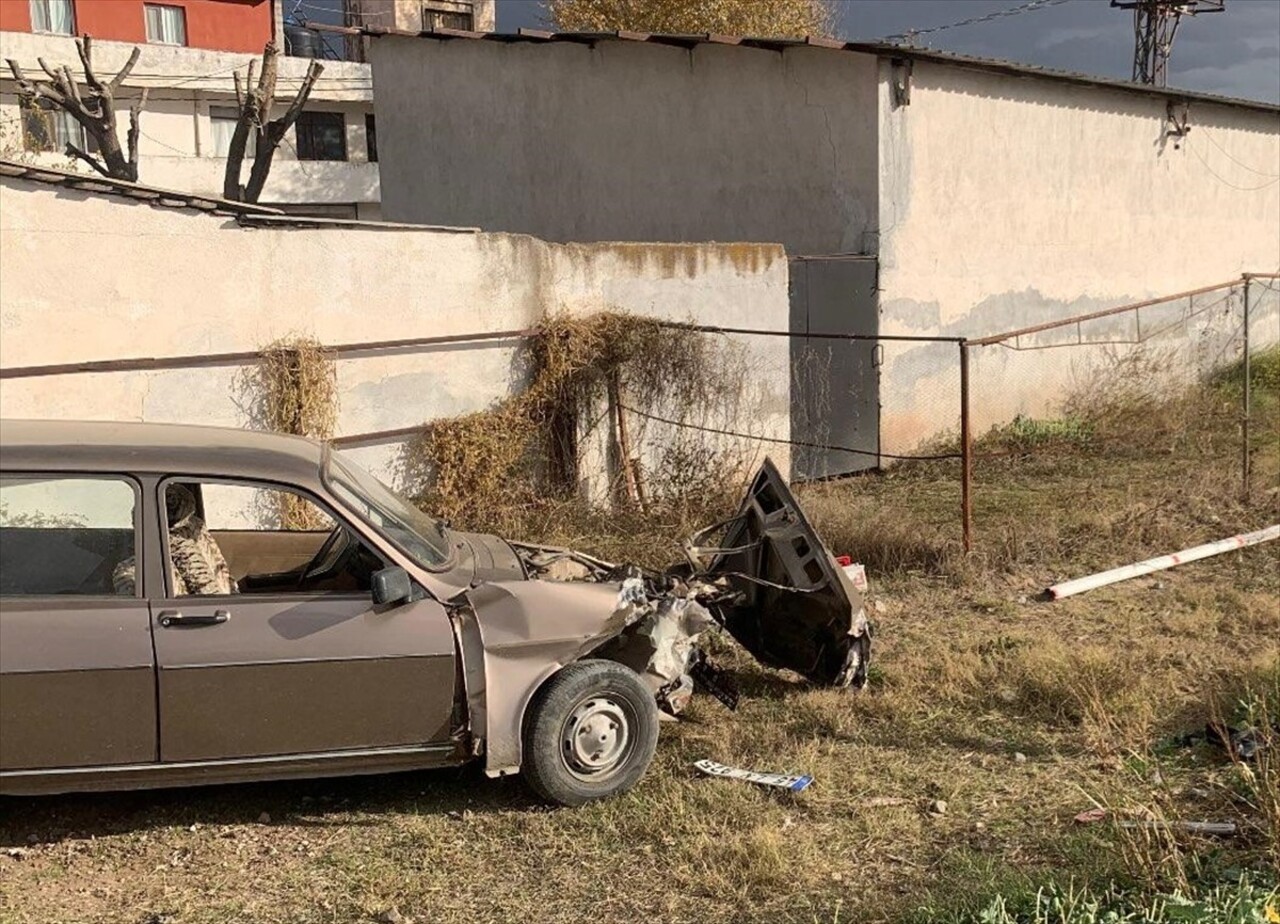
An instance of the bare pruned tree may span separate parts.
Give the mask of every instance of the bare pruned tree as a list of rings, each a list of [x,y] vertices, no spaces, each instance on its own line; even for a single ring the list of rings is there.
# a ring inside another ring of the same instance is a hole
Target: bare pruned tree
[[[254,87],[255,62],[250,62],[246,79],[242,82],[239,71],[234,74],[239,117],[229,144],[223,194],[225,199],[252,203],[258,201],[269,173],[274,153],[289,129],[297,120],[323,68],[318,61],[312,60],[293,100],[279,119],[270,119],[277,79],[279,50],[273,41],[264,46],[261,73]],[[247,186],[239,182],[251,131],[256,135],[256,150]]]
[[[104,84],[92,67],[92,37],[86,34],[75,42],[83,68],[88,91],[83,95],[68,66],[50,67],[43,58],[37,59],[48,80],[28,80],[19,64],[11,58],[6,61],[17,83],[20,98],[36,106],[43,101],[72,115],[94,141],[97,157],[68,142],[65,153],[82,160],[104,176],[135,182],[138,178],[138,145],[140,112],[147,98],[147,90],[143,88],[139,98],[129,107],[130,123],[126,141],[128,151],[122,150],[117,132],[115,95],[136,64],[141,50],[135,46],[127,61],[114,78]]]

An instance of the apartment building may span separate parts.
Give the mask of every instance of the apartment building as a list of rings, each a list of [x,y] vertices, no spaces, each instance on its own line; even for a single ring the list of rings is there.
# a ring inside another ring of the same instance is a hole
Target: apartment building
[[[137,45],[142,55],[119,95],[121,112],[144,87],[149,95],[140,119],[139,180],[144,183],[203,195],[221,195],[228,146],[237,115],[233,75],[246,69],[272,37],[282,46],[276,100],[283,107],[294,95],[312,58],[323,58],[324,70],[299,121],[278,149],[261,202],[303,215],[378,220],[381,214],[372,82],[363,39],[353,40],[307,28],[308,24],[368,25],[417,30],[454,29],[485,31],[494,29],[495,0],[162,0],[0,0],[0,58],[13,59],[31,76],[41,76],[40,58],[51,67],[66,65],[83,76],[73,37],[89,33],[94,39],[94,66],[101,76],[113,76]],[[58,167],[72,166],[64,152],[68,141],[84,148],[83,130],[73,118],[57,111],[43,111],[21,102],[7,66],[0,73],[0,151],[5,156]]]

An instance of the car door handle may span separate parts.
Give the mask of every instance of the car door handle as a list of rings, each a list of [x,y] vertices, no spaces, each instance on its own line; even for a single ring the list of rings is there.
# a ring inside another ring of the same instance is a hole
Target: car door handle
[[[179,611],[162,611],[159,615],[159,623],[163,628],[206,626],[221,624],[230,621],[230,612],[224,609],[219,609],[210,614],[196,614],[186,615]]]

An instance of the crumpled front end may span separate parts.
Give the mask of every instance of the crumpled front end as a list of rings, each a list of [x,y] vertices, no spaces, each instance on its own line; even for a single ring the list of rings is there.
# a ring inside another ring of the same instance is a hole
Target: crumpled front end
[[[588,656],[625,663],[649,684],[661,709],[678,716],[699,686],[734,709],[738,695],[697,644],[705,631],[718,623],[763,664],[793,670],[818,683],[857,688],[865,686],[870,659],[871,632],[859,590],[819,539],[774,465],[765,459],[735,517],[698,533],[685,546],[687,561],[659,573],[617,565],[572,550],[507,542],[524,572],[521,580],[510,562],[498,569],[496,552],[490,578],[479,572],[470,589],[450,601],[462,657],[470,736],[485,755],[487,772],[495,775],[519,770],[524,712],[539,687],[564,665]]]
[[[555,582],[594,582],[621,587],[620,597],[631,601],[632,609],[626,626],[592,652],[592,656],[616,661],[630,667],[651,686],[662,710],[676,716],[688,702],[694,689],[693,668],[706,660],[696,645],[702,633],[717,622],[698,596],[705,589],[698,583],[689,584],[662,573],[646,573],[633,566],[618,566],[572,550],[523,544],[512,544],[531,579]]]

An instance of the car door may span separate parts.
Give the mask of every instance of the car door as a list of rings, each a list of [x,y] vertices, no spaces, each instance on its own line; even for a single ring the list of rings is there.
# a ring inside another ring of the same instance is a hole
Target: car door
[[[140,530],[139,485],[122,475],[0,474],[0,773],[148,763],[157,760],[155,679],[148,610],[136,580]]]
[[[444,607],[430,599],[391,607],[373,605],[367,577],[384,563],[367,541],[309,494],[282,486],[184,477],[161,483],[160,508],[176,516],[170,499],[180,486],[199,498],[193,521],[170,522],[165,530],[165,597],[151,601],[158,676],[161,760],[167,762],[246,758],[425,745],[449,739],[454,701],[454,635]],[[324,548],[335,532],[355,549],[348,563],[315,580],[301,580],[301,568]],[[186,541],[195,541],[204,571],[218,571],[225,559],[225,582],[182,561]]]

